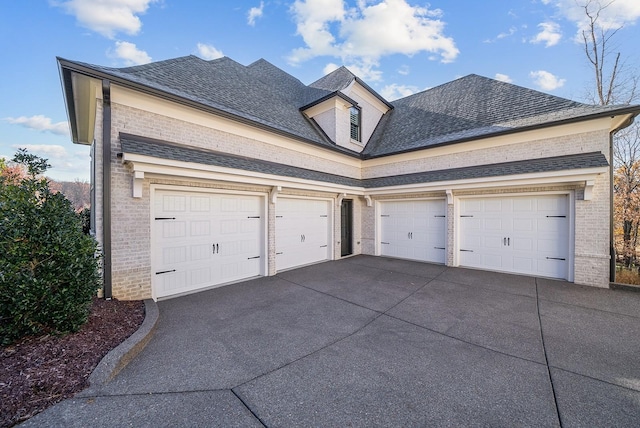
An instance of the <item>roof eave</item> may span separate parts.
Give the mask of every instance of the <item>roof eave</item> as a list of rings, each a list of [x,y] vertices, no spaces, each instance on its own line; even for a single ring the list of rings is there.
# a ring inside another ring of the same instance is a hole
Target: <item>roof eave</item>
[[[576,117],[538,124],[508,129],[476,136],[456,139],[426,146],[418,147],[376,155],[368,154],[361,155],[362,160],[380,158],[395,155],[420,151],[429,149],[490,138],[547,128],[603,118],[608,116],[612,118],[621,115],[631,115],[631,118],[640,114],[640,105],[628,106],[615,110],[603,111],[589,115]],[[627,126],[623,126],[610,131],[614,132]]]
[[[359,153],[351,153],[329,145],[324,145],[316,141],[257,122],[245,118],[208,105],[191,100],[186,99],[177,95],[141,84],[101,71],[62,58],[58,58],[61,69],[99,79],[105,79],[109,80],[113,83],[173,102],[223,117],[270,132],[289,138],[304,142],[318,147],[337,152],[352,157],[359,157]]]

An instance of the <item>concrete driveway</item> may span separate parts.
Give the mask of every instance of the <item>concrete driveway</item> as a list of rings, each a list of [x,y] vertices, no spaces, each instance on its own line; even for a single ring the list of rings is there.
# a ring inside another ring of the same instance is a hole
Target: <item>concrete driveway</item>
[[[267,426],[271,427],[314,426],[566,426],[640,426],[640,293],[596,289],[552,280],[463,269],[359,255],[348,259],[315,265],[159,303],[160,318],[156,334],[144,350],[114,380],[99,388],[92,388],[26,422],[25,426]]]

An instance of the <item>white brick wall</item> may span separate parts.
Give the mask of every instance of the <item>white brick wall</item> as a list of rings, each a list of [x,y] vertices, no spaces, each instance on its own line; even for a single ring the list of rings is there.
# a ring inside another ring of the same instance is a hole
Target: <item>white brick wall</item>
[[[205,127],[115,104],[113,108],[112,143],[112,234],[113,296],[120,299],[138,299],[151,297],[150,209],[151,184],[177,185],[216,189],[259,192],[268,197],[269,188],[262,186],[191,180],[177,178],[145,176],[142,198],[132,198],[132,171],[116,156],[121,150],[118,135],[122,132],[301,167],[354,178],[371,177],[414,172],[595,151],[601,151],[608,155],[608,133],[604,131],[593,132],[484,149],[461,154],[441,155],[426,159],[417,159],[360,169],[346,163],[332,162],[320,157]],[[577,200],[575,204],[575,282],[598,286],[608,286],[609,240],[609,177],[602,174],[595,183],[592,201]],[[347,195],[354,203],[354,254],[375,254],[375,240],[376,232],[375,205],[369,208],[362,197]],[[96,154],[97,164],[95,189],[98,196],[96,203],[97,235],[101,242],[102,230],[101,194],[102,190],[101,112],[99,107],[96,134]],[[293,191],[284,189],[280,196],[295,195],[334,199],[334,258],[340,258],[340,210],[336,193]],[[455,196],[474,194],[491,194],[571,189],[581,200],[582,190],[575,186],[547,186],[512,189],[456,191]],[[268,274],[275,274],[275,206],[269,202],[267,216],[268,238]],[[448,205],[448,243],[447,264],[453,264],[453,246],[454,232],[453,205]],[[445,197],[443,192],[384,196],[384,199],[405,198]]]

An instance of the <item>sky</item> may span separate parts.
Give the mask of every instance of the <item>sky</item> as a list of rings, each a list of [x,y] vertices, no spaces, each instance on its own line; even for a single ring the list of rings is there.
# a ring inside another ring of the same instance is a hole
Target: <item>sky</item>
[[[3,0],[0,4],[0,49],[3,59],[0,69],[0,157],[11,159],[19,147],[48,159],[52,167],[46,174],[56,180],[89,180],[89,148],[71,143],[68,123],[56,57],[111,67],[124,67],[188,55],[195,55],[207,60],[226,56],[246,66],[262,57],[308,85],[343,64],[389,101],[439,85],[469,74],[477,74],[578,101],[588,102],[587,88],[593,87],[592,73],[580,37],[585,15],[577,4],[588,0],[352,0]],[[640,0],[615,0],[602,11],[599,21],[605,30],[620,28],[611,40],[613,52],[621,52],[626,69],[640,74]]]

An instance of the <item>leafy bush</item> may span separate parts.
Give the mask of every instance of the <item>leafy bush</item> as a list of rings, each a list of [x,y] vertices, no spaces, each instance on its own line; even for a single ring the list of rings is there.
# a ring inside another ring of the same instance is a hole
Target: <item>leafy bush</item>
[[[52,192],[46,179],[39,176],[49,167],[46,161],[21,149],[12,160],[27,169],[20,178],[13,174],[0,174],[0,342],[5,345],[28,334],[62,334],[78,330],[87,320],[90,303],[100,285],[100,261],[97,255],[97,245],[94,239],[82,232],[82,223],[69,201],[61,194]]]

